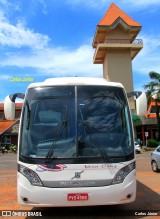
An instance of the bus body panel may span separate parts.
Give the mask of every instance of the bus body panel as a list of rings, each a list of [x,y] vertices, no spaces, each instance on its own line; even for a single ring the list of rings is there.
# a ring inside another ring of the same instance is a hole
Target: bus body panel
[[[124,164],[110,163],[92,164],[49,164],[35,165],[25,164],[25,166],[37,173],[43,183],[52,181],[53,182],[62,181],[62,182],[66,181],[70,181],[73,182],[77,180],[110,180],[112,181],[118,171],[126,165],[129,163],[127,162]],[[75,176],[76,172],[77,174],[80,173],[78,177]],[[24,165],[21,161],[20,164],[24,166]]]
[[[136,173],[134,169],[126,178],[123,183],[114,185],[97,187],[90,187],[68,188],[52,188],[33,186],[30,183],[22,174],[18,173],[18,200],[19,204],[23,205],[45,207],[50,206],[54,207],[75,206],[81,206],[104,205],[112,205],[129,203],[135,201],[136,195]],[[84,201],[78,200],[68,201],[67,196],[69,194],[88,194],[88,200],[82,200]]]

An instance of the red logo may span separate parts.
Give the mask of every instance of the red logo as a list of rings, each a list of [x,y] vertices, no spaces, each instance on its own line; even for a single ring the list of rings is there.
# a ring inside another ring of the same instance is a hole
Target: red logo
[[[67,166],[63,164],[48,164],[50,165],[46,164],[48,165],[38,165],[37,171],[39,172],[48,171],[60,171],[65,170],[63,169],[67,167]]]

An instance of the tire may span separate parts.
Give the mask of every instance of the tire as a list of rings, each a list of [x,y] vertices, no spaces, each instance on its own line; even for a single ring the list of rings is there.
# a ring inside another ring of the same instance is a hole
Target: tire
[[[152,161],[151,166],[152,166],[152,170],[155,172],[158,172],[158,166],[156,162],[157,161]]]

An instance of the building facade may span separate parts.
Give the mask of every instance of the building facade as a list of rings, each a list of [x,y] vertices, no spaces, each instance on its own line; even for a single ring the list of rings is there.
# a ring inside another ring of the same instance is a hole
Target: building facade
[[[158,140],[158,131],[157,126],[156,109],[156,103],[153,97],[150,103],[146,112],[144,115],[132,115],[132,117],[134,128],[135,137],[143,142],[144,146],[146,143],[147,139],[154,139]],[[160,109],[160,103],[158,103],[159,111]]]
[[[6,146],[6,148],[9,148],[10,145],[18,145],[18,138],[19,122],[20,114],[21,116],[22,103],[16,103],[15,107],[16,111],[15,113],[16,119],[10,121],[5,119],[4,110],[4,104],[2,103],[0,103],[0,147]]]

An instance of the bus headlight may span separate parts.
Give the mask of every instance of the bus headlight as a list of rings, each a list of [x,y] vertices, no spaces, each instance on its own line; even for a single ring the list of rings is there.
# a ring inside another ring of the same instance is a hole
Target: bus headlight
[[[28,179],[33,186],[43,186],[43,185],[38,175],[32,170],[24,166],[19,164],[18,167],[18,171],[24,176]]]
[[[132,163],[124,167],[118,171],[113,180],[111,184],[113,185],[114,184],[118,184],[123,182],[125,178],[129,173],[135,169],[135,162]]]

